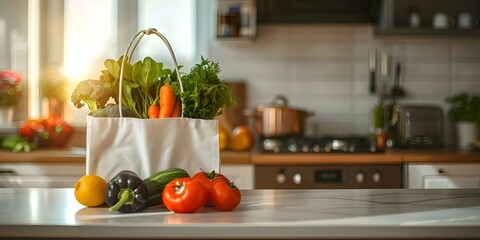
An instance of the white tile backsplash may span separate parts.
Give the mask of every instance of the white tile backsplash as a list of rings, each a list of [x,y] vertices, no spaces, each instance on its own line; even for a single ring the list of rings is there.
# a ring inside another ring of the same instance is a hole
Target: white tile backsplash
[[[475,92],[480,93],[480,77],[477,77],[476,80],[468,81],[456,81],[455,84],[454,89],[455,93],[466,92]]]
[[[476,44],[472,43],[466,43],[462,44],[460,43],[456,43],[453,45],[455,57],[480,57],[480,43],[479,45],[478,42]]]
[[[397,44],[395,47],[395,56],[400,57],[440,57],[449,58],[450,48],[448,43],[434,43],[414,44],[405,43],[401,44]]]
[[[401,87],[403,87],[410,97],[416,97],[414,96],[421,98],[422,96],[431,95],[447,96],[449,93],[449,83],[447,82],[407,82]]]
[[[292,78],[301,81],[345,81],[350,82],[351,80],[352,65],[350,62],[340,61],[306,61],[302,62],[298,61],[299,62],[293,62],[289,64]]]
[[[368,134],[372,109],[378,100],[378,95],[368,93],[369,85],[368,57],[370,49],[377,49],[377,60],[380,60],[380,52],[384,51],[389,54],[390,63],[399,62],[404,66],[404,74],[402,78],[402,84],[408,95],[398,101],[402,104],[431,104],[441,106],[447,113],[448,107],[444,99],[452,94],[463,91],[480,94],[480,39],[437,37],[416,38],[407,36],[397,36],[379,37],[374,35],[373,27],[369,25],[259,25],[257,38],[252,41],[211,41],[209,52],[210,58],[219,62],[222,69],[221,77],[226,80],[233,79],[241,79],[248,83],[248,108],[263,103],[269,103],[276,94],[283,94],[289,99],[292,106],[303,108],[316,113],[307,120],[307,134],[317,135],[328,134]],[[388,77],[382,77],[377,73],[377,88],[390,92],[393,81],[393,75],[391,70]]]
[[[480,77],[480,62],[477,62],[473,63],[456,63],[455,66],[455,74],[461,76],[475,76]]]
[[[326,58],[341,59],[346,58],[351,59],[352,53],[352,45],[349,43],[337,43],[333,42],[331,43],[322,43],[314,44],[316,43],[306,44],[302,44],[292,43],[289,47],[289,57],[293,59],[299,59],[303,58],[314,59],[320,58],[328,59]]]
[[[445,76],[449,76],[450,72],[449,65],[448,63],[405,63],[407,64],[403,64],[404,68],[403,72],[404,74],[404,78],[407,82],[410,77],[423,76],[435,76],[440,77]]]
[[[321,28],[315,25],[297,25],[289,27],[288,33],[289,38],[292,44],[298,44],[319,45],[324,44],[328,45],[334,43],[342,43],[350,45],[352,37],[352,28],[347,26],[336,25],[326,25]]]

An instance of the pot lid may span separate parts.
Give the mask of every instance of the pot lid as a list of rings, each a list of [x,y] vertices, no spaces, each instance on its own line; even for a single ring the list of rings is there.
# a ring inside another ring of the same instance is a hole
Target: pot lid
[[[304,112],[308,114],[309,115],[313,115],[313,112],[309,112],[303,109],[290,107],[289,104],[289,102],[286,96],[279,94],[277,95],[275,95],[271,102],[267,105],[261,104],[257,106],[257,111],[262,111],[266,109],[276,108],[277,109],[286,109],[295,111]]]

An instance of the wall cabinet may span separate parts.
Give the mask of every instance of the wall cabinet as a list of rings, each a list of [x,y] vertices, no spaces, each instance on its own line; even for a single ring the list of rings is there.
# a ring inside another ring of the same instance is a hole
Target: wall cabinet
[[[343,24],[360,23],[371,23],[375,22],[378,15],[378,8],[380,0],[294,0],[257,0],[258,14],[258,21],[260,24],[279,23],[294,23],[299,24],[322,23],[339,23]]]
[[[480,30],[478,26],[478,20],[480,17],[480,1],[476,0],[424,0],[420,1],[416,0],[382,0],[380,8],[380,14],[375,33],[378,35],[418,35],[435,36],[440,35],[453,36],[457,35],[462,36],[480,36]],[[461,16],[468,15],[469,20]]]

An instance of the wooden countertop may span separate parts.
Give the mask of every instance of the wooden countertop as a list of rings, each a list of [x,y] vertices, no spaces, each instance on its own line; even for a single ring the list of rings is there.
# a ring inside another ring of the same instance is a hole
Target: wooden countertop
[[[480,163],[480,151],[471,151],[449,150],[409,150],[403,152],[402,157],[402,162],[415,163],[419,163],[432,162],[436,163],[457,162],[476,162]]]
[[[86,160],[85,155],[85,148],[73,148],[57,149],[47,149],[35,150],[29,153],[14,153],[4,150],[0,150],[0,163],[4,162],[13,163],[23,163],[27,162],[44,163],[85,163]],[[221,164],[249,164],[251,154],[248,152],[232,152],[228,151],[226,152],[221,152],[220,154]]]
[[[286,165],[293,164],[297,165],[320,164],[389,164],[412,163],[476,162],[480,163],[480,151],[462,151],[451,149],[425,150],[403,149],[388,150],[384,153],[357,153],[353,154],[347,153],[299,154],[268,154],[252,152],[236,152],[226,151],[220,153],[221,164],[250,164],[263,165],[274,164]],[[81,163],[85,163],[85,148],[69,148],[67,149],[54,149],[36,150],[30,153],[12,153],[4,150],[0,150],[0,162],[18,163],[23,162],[32,162],[59,163],[57,162]]]
[[[29,153],[14,153],[4,150],[0,150],[0,163],[4,162],[13,163],[23,163],[27,162],[40,163],[85,163],[85,148],[73,148],[57,149],[54,148],[50,149],[35,150]]]

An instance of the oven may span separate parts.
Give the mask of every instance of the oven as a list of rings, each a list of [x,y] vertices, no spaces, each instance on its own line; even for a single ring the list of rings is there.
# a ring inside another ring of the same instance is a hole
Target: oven
[[[375,142],[366,137],[352,136],[343,137],[333,136],[315,138],[293,137],[259,139],[257,149],[260,155],[267,153],[269,157],[273,154],[291,155],[292,159],[291,163],[254,165],[255,189],[385,189],[402,188],[403,176],[403,169],[401,163],[378,164],[355,162],[337,164],[333,161],[320,164],[321,160],[335,155],[336,158],[350,154],[364,154],[369,157],[372,154],[385,154],[385,152],[376,148]],[[307,155],[310,160],[311,164],[295,164],[295,156]],[[315,158],[319,159],[317,162]]]
[[[375,164],[370,165],[366,164],[357,164],[353,165],[256,165],[254,170],[255,172],[255,188],[258,189],[375,189],[381,189],[402,188],[402,168],[401,164],[387,164],[383,165]]]

